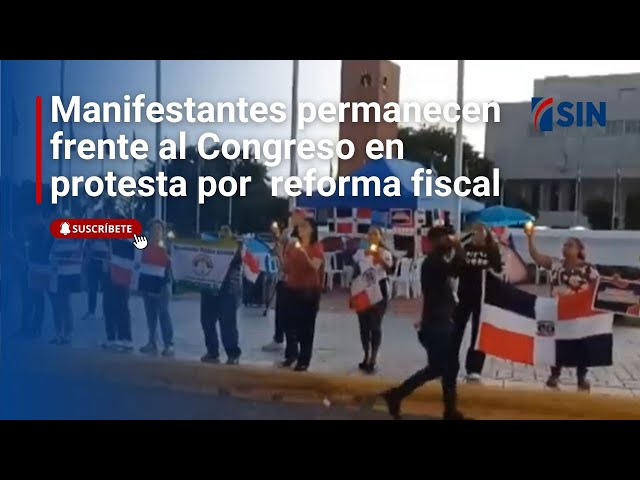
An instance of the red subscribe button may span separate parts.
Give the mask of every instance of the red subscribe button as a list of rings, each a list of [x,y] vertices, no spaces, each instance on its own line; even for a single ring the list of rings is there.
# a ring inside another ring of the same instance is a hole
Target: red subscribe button
[[[135,235],[142,235],[142,227],[139,221],[134,219],[56,219],[50,225],[50,232],[56,238],[74,238],[78,239],[91,238],[131,238]]]

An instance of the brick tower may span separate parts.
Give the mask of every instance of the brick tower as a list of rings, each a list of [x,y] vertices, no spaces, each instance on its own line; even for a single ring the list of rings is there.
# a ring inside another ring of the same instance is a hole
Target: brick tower
[[[343,60],[341,75],[341,102],[376,102],[382,105],[388,102],[399,102],[399,87],[400,67],[387,60]],[[338,175],[343,176],[349,175],[367,161],[366,146],[371,139],[378,139],[383,142],[398,138],[398,127],[397,123],[351,122],[351,111],[347,109],[345,121],[340,124],[340,139],[350,139],[355,145],[355,154],[351,160],[338,160]]]

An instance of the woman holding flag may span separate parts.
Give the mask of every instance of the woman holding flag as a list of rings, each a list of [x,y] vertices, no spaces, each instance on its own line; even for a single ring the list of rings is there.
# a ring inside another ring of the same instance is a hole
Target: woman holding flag
[[[579,238],[570,237],[565,241],[562,251],[562,259],[556,259],[541,253],[537,249],[533,241],[534,231],[533,225],[529,223],[525,228],[528,239],[529,252],[536,265],[551,271],[551,292],[553,296],[581,291],[590,287],[597,281],[598,273],[595,267],[586,261],[586,253],[584,244]],[[590,392],[590,383],[586,378],[588,370],[584,363],[577,365],[577,383],[579,391]],[[551,373],[545,384],[550,388],[557,389],[561,372],[561,364],[551,367]]]
[[[459,263],[458,303],[453,315],[454,327],[452,335],[453,346],[457,353],[462,343],[464,333],[470,317],[472,326],[470,345],[467,352],[465,366],[467,382],[472,383],[479,382],[485,359],[485,354],[475,349],[480,325],[480,311],[483,299],[482,287],[484,270],[489,270],[499,274],[502,270],[502,261],[499,248],[493,237],[492,233],[484,224],[477,223],[472,226],[471,233],[471,241],[464,246],[464,257]],[[455,366],[456,376],[460,365]]]
[[[170,259],[166,249],[165,230],[164,223],[160,220],[154,220],[151,224],[151,236],[148,248],[144,251],[144,255],[157,255],[163,257],[166,265],[164,279],[160,288],[159,292],[143,291],[143,298],[149,333],[148,343],[140,349],[141,353],[157,355],[157,327],[159,322],[164,346],[161,354],[166,357],[174,355],[172,320],[169,311],[169,307],[172,289],[172,279]]]
[[[388,302],[390,289],[388,277],[388,273],[393,267],[393,258],[390,252],[384,245],[382,232],[379,227],[373,226],[368,233],[368,248],[360,249],[355,253],[353,259],[356,266],[355,279],[364,275],[373,274],[375,285],[375,297],[376,303],[364,306],[365,310],[358,311],[358,316],[360,336],[364,354],[364,360],[358,365],[359,369],[367,373],[374,373],[379,349],[381,344],[382,334],[381,326]]]

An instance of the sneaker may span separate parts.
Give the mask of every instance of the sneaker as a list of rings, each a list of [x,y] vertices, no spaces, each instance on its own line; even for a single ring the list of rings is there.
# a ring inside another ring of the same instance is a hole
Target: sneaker
[[[140,353],[151,355],[157,355],[158,351],[157,352],[157,347],[155,344],[149,343],[139,349]]]
[[[477,373],[471,373],[466,375],[465,379],[466,383],[475,384],[480,384],[481,382],[481,375]]]
[[[296,361],[296,359],[286,359],[283,361],[278,363],[277,366],[281,367],[282,368],[289,368],[293,366]]]
[[[129,353],[133,351],[133,345],[131,341],[121,341],[116,343],[116,348],[120,351],[125,353]]]
[[[202,356],[200,360],[204,363],[219,364],[220,362],[219,358],[217,357],[215,357],[207,353],[203,356]]]
[[[227,359],[226,364],[229,365],[238,365],[239,363],[239,357],[231,357]]]
[[[559,389],[559,381],[558,377],[552,376],[551,376],[547,379],[546,384],[547,388],[555,389]]]
[[[293,370],[299,372],[304,372],[308,370],[309,366],[309,365],[300,364],[296,364],[296,365]]]
[[[451,411],[445,411],[443,416],[443,420],[470,420],[464,416],[461,412],[456,409],[455,409]]]
[[[395,394],[393,390],[389,390],[382,393],[381,396],[385,402],[389,413],[391,417],[395,420],[401,420],[402,418],[400,413],[401,409],[401,399]]]
[[[578,385],[577,387],[579,392],[583,392],[588,393],[590,392],[591,385],[589,381],[585,379],[578,381]]]
[[[260,349],[264,352],[281,352],[284,348],[284,347],[283,343],[280,343],[273,341],[264,346]]]
[[[49,343],[52,345],[61,345],[62,343],[62,338],[58,336],[55,336]]]
[[[175,353],[174,351],[174,347],[171,345],[167,346],[165,346],[161,354],[164,357],[173,357]]]

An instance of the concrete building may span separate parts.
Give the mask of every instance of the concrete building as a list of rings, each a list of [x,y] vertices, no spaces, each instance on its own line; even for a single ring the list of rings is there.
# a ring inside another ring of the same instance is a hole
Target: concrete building
[[[343,60],[341,75],[341,102],[354,102],[377,103],[381,105],[391,102],[399,102],[400,67],[394,63],[387,60]],[[349,139],[354,143],[355,153],[351,159],[339,161],[338,175],[347,176],[359,168],[367,161],[366,148],[367,143],[375,138],[384,141],[398,139],[398,127],[397,123],[375,122],[352,122],[350,113],[340,125],[340,139]]]
[[[500,105],[501,121],[487,124],[486,132],[485,155],[496,162],[503,180],[503,199],[505,205],[526,206],[539,211],[539,223],[553,227],[590,226],[584,214],[594,210],[594,203],[599,203],[601,210],[607,202],[610,216],[613,209],[615,219],[612,224],[619,228],[640,228],[637,218],[640,213],[640,73],[634,74],[580,77],[548,77],[534,82],[533,97],[553,97],[555,106],[562,101],[577,102],[581,101],[606,102],[606,126],[554,128],[552,132],[542,132],[534,130],[530,99],[521,103],[505,103]]]

